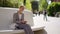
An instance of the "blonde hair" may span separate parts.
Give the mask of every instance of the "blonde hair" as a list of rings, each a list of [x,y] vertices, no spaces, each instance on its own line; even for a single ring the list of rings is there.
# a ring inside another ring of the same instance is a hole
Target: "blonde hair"
[[[26,7],[22,5],[18,8],[24,7]]]

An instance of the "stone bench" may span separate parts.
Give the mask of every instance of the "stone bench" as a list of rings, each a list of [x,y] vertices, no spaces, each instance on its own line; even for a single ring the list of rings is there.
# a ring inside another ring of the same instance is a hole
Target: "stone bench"
[[[12,25],[13,19],[13,14],[19,10],[15,8],[4,8],[0,7],[0,34],[12,34],[19,33],[23,33],[24,32],[23,28],[22,30],[14,30],[11,28],[10,27],[11,23]],[[29,23],[30,27],[31,25],[32,31],[36,31],[44,29],[44,26],[36,26],[39,24],[36,25],[34,24],[33,15],[31,11],[25,9],[24,14],[25,17],[24,18],[27,22],[28,25]],[[27,17],[27,18],[26,19],[26,17]]]

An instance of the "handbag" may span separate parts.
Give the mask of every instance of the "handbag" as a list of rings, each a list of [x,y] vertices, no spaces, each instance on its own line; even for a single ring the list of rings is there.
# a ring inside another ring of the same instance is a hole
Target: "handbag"
[[[18,25],[16,23],[12,23],[10,26],[11,29],[15,29],[16,27],[14,26]]]

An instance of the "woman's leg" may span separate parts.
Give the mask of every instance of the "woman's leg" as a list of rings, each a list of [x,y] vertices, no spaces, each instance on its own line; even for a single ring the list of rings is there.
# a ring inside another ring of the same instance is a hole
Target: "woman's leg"
[[[32,30],[31,31],[31,27],[27,24],[20,24],[19,27],[20,28],[24,29],[25,33],[26,34],[34,34]]]
[[[29,32],[29,34],[34,34],[34,33],[31,28],[28,24],[25,25],[28,27],[26,27]]]

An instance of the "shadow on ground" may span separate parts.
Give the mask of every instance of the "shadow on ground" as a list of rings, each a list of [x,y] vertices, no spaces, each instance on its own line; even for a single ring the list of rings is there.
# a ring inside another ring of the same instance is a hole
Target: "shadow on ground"
[[[44,28],[43,30],[35,31],[34,34],[47,34],[46,30]]]

